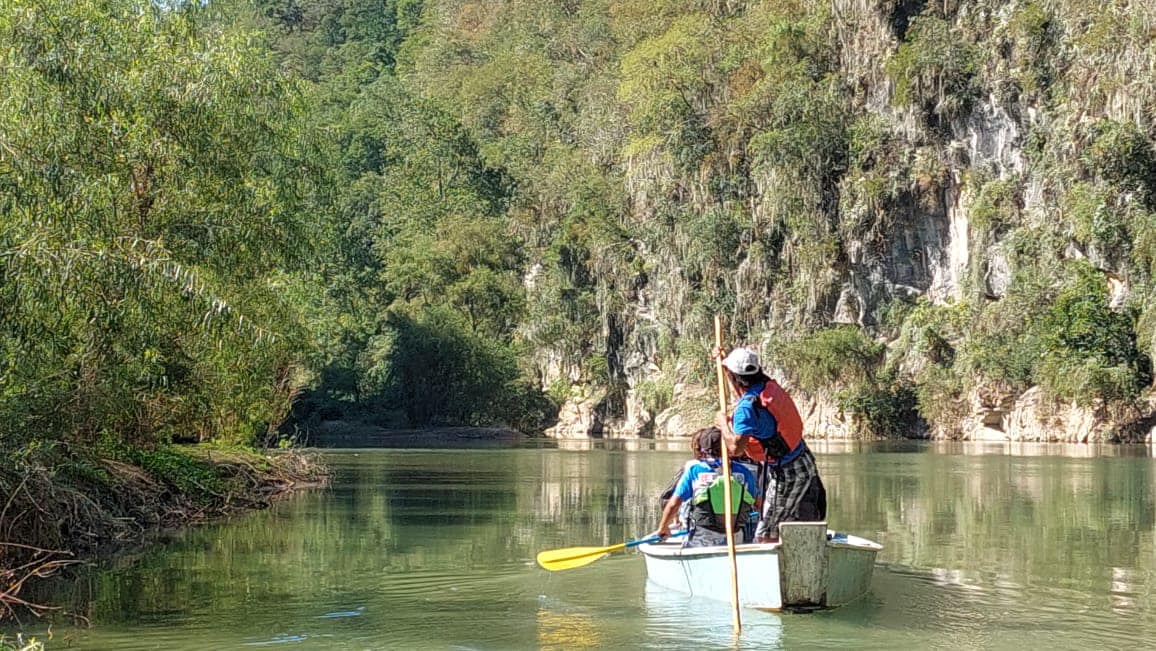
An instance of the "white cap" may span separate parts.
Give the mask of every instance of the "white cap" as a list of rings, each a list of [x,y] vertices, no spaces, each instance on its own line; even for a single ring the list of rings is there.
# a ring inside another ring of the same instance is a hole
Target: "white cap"
[[[733,373],[737,375],[752,375],[762,370],[761,362],[757,354],[753,351],[747,348],[736,348],[729,353],[723,360],[723,365]]]

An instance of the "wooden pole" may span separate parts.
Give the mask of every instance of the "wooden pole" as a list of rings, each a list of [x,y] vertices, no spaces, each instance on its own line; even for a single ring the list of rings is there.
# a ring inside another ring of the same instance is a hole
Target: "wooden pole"
[[[727,424],[723,433],[721,444],[723,473],[726,480],[724,484],[724,497],[726,540],[731,574],[733,621],[734,632],[736,636],[741,633],[741,623],[737,569],[737,562],[734,535],[734,524],[733,497],[731,487],[731,462],[727,442],[730,428]],[[715,360],[720,410],[725,414],[728,406],[721,355],[722,343],[721,318],[715,314],[714,326],[715,332],[715,347],[718,353]]]

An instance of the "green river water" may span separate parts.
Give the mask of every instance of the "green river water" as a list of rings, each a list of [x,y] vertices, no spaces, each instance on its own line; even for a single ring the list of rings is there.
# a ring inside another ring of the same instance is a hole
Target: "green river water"
[[[643,558],[624,552],[580,569],[550,574],[534,565],[535,552],[555,547],[614,544],[652,531],[658,508],[657,495],[687,455],[681,450],[628,449],[611,443],[566,449],[468,450],[339,450],[324,453],[336,474],[331,488],[302,492],[266,511],[183,532],[134,554],[123,555],[53,589],[50,596],[90,619],[88,628],[55,623],[47,649],[543,649],[856,648],[1090,649],[1156,647],[1155,461],[1146,449],[993,445],[870,444],[815,448],[828,490],[831,526],[884,544],[868,597],[851,606],[813,614],[775,614],[744,610],[742,637],[732,638],[728,604],[662,592],[647,583]],[[26,621],[26,631],[45,636],[44,625]]]

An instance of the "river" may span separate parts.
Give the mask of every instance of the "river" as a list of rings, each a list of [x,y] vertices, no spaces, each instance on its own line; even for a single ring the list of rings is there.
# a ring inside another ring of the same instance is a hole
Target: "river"
[[[886,443],[817,447],[818,462],[829,492],[831,526],[884,544],[869,596],[850,606],[807,615],[745,611],[742,638],[732,639],[728,604],[662,592],[647,583],[642,557],[622,552],[581,569],[552,573],[537,568],[532,559],[539,550],[566,546],[614,544],[653,530],[658,494],[687,455],[679,449],[653,450],[610,443],[574,444],[575,449],[453,450],[337,450],[324,453],[336,474],[331,488],[301,493],[265,511],[186,531],[91,569],[76,580],[56,584],[50,596],[89,618],[89,628],[55,624],[47,649],[499,649],[900,648],[1066,649],[1121,648],[1156,644],[1155,461],[1144,448]],[[46,632],[31,621],[25,631]]]

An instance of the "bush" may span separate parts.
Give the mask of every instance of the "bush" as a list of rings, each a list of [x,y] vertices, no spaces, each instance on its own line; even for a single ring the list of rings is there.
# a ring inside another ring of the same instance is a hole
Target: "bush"
[[[386,319],[388,331],[371,342],[367,374],[373,378],[377,397],[388,405],[404,410],[412,427],[440,424],[471,425],[493,425],[499,423],[537,428],[536,424],[549,419],[556,410],[547,396],[522,381],[512,347],[476,333],[471,329],[467,318],[448,308],[432,307],[419,312],[393,311]]]
[[[1136,347],[1135,314],[1130,311],[1115,311],[1109,306],[1107,286],[1104,276],[1086,263],[1079,263],[1072,272],[1067,284],[1038,325],[1043,355],[1033,371],[1039,383],[1049,395],[1086,405],[1097,399],[1120,401],[1134,399],[1151,380],[1151,360]]]
[[[920,428],[920,415],[916,409],[917,397],[914,387],[905,383],[891,383],[883,385],[864,384],[841,392],[839,398],[840,406],[853,414],[858,434],[870,437],[899,438],[909,435]]]
[[[673,402],[674,388],[673,383],[665,377],[659,377],[645,379],[637,384],[635,388],[636,395],[640,398],[647,411],[655,415],[669,408]]]
[[[1076,239],[1082,243],[1098,245],[1112,249],[1129,247],[1129,236],[1125,218],[1111,205],[1110,198],[1104,188],[1085,182],[1072,183],[1064,194],[1063,205],[1065,215],[1073,227]]]
[[[988,233],[997,233],[1014,224],[1019,210],[1018,181],[1013,179],[1001,180],[996,179],[984,182],[979,188],[969,213],[969,220],[975,229]]]
[[[957,350],[958,356],[955,369],[970,382],[996,384],[1015,391],[1027,390],[1033,383],[1033,368],[1042,353],[1035,324],[1047,308],[1055,293],[1047,279],[1025,275],[1016,280],[1003,298],[997,301],[987,301],[969,316],[969,321],[963,328],[964,339]]]
[[[886,349],[884,345],[875,343],[854,326],[840,326],[817,331],[798,341],[785,346],[777,356],[788,372],[804,391],[815,391],[831,385],[846,387],[868,383],[873,379],[875,370],[881,363]]]
[[[961,399],[964,388],[963,378],[955,371],[950,368],[937,365],[929,365],[921,370],[915,377],[915,401],[919,414],[929,423],[940,425],[949,428],[965,414],[966,406]]]
[[[224,482],[212,466],[191,455],[182,448],[165,444],[154,449],[146,449],[119,444],[110,438],[106,438],[99,447],[101,453],[115,460],[128,463],[142,469],[155,479],[173,486],[183,493],[208,497],[208,494],[225,492]],[[83,466],[72,465],[70,472],[74,474]]]
[[[1132,122],[1121,122],[1113,120],[1100,120],[1092,127],[1091,142],[1082,154],[1082,161],[1089,171],[1097,177],[1123,191],[1138,191],[1150,209],[1156,209],[1156,150],[1143,132]]]
[[[964,42],[950,24],[940,18],[925,14],[915,18],[908,29],[905,41],[885,67],[894,85],[894,99],[897,103],[920,106],[927,114],[947,120],[966,114],[977,96],[979,88],[975,78],[979,71],[979,60],[974,46]]]

